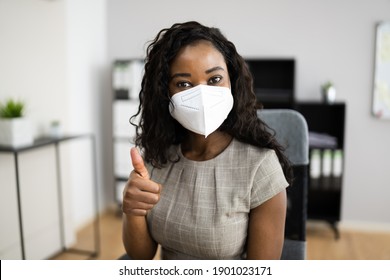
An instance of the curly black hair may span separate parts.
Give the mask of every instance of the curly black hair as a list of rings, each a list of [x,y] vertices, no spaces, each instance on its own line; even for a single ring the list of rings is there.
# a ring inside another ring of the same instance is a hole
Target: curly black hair
[[[162,29],[148,46],[145,62],[145,69],[139,94],[140,104],[137,112],[131,119],[131,123],[136,126],[136,133],[135,144],[143,150],[145,161],[150,163],[154,166],[160,168],[169,161],[178,160],[170,158],[169,151],[170,146],[181,143],[187,132],[169,113],[170,96],[169,98],[170,65],[180,49],[200,40],[206,40],[212,43],[217,50],[223,55],[228,69],[234,101],[233,107],[227,118],[220,127],[219,131],[224,131],[238,140],[258,147],[271,149],[275,150],[284,172],[286,178],[290,183],[292,179],[291,167],[287,157],[283,154],[284,149],[276,140],[272,131],[257,115],[258,104],[253,88],[253,79],[250,71],[244,60],[238,53],[234,44],[226,39],[218,28],[208,27],[194,21],[182,23],[177,23],[168,28]],[[140,116],[138,125],[134,120]]]

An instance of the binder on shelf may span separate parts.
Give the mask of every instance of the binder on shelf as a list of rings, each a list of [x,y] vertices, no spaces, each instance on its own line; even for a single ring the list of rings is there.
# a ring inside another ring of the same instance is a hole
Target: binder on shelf
[[[118,60],[114,62],[113,71],[112,84],[115,96],[115,99],[137,99],[140,89],[141,89],[142,73],[144,65],[141,60]]]
[[[341,188],[342,183],[343,165],[343,151],[340,149],[338,149],[333,151],[333,160],[332,169],[333,183],[332,185],[334,190],[340,190]]]
[[[324,177],[330,177],[332,172],[332,150],[330,149],[324,149],[322,152],[322,169],[321,169],[323,178]]]
[[[321,175],[321,150],[319,149],[313,149],[311,150],[310,161],[310,177],[315,179],[320,177]]]
[[[332,169],[332,175],[335,177],[339,177],[342,175],[343,169],[343,153],[341,149],[338,149],[333,151],[333,155],[332,162],[333,160]]]
[[[130,122],[130,118],[135,115],[138,110],[139,103],[132,100],[115,100],[113,103],[113,135],[115,139],[119,138],[120,139],[129,139],[132,144],[133,140],[136,133],[135,128]],[[134,122],[139,122],[139,118],[135,118]]]
[[[128,78],[130,74],[129,71],[129,62],[127,61],[116,61],[115,63],[114,61],[113,74],[113,87],[115,95],[115,99],[129,99],[129,86],[130,88],[129,78]]]
[[[310,178],[311,182],[310,187],[313,189],[326,189],[339,190],[341,187],[341,183],[343,171],[343,151],[340,149],[321,149],[315,148],[310,150]]]

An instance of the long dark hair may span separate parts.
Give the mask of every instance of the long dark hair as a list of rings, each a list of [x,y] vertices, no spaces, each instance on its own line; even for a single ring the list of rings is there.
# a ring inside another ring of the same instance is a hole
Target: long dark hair
[[[147,48],[147,55],[145,61],[145,70],[139,95],[140,101],[138,112],[131,119],[131,123],[136,126],[136,133],[135,144],[143,150],[145,160],[156,167],[161,167],[169,161],[176,160],[169,157],[169,146],[181,143],[187,132],[169,113],[169,66],[181,48],[197,41],[204,40],[211,42],[224,57],[229,73],[234,101],[233,108],[219,130],[224,131],[238,140],[258,147],[269,148],[275,150],[287,180],[290,182],[292,178],[291,168],[288,160],[283,153],[283,148],[276,140],[266,125],[257,115],[258,104],[253,89],[253,78],[243,58],[238,54],[234,44],[226,39],[219,29],[207,27],[195,22],[190,22],[173,24],[171,28],[162,29]],[[135,118],[140,115],[139,124],[135,124]]]

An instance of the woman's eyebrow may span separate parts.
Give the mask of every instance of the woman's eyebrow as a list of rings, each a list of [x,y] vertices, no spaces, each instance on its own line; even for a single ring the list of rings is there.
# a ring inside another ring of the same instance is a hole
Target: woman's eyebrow
[[[172,75],[170,79],[172,80],[173,79],[177,77],[191,77],[191,74],[189,73],[174,73],[176,74]]]
[[[171,80],[177,77],[191,77],[191,73],[177,73],[173,74],[170,78]],[[208,74],[212,72],[220,70],[225,71],[223,67],[219,66],[218,66],[211,68],[205,71],[206,74]]]
[[[205,71],[206,74],[208,74],[215,71],[220,70],[225,71],[225,70],[224,68],[220,66],[216,66],[216,67],[211,68]]]

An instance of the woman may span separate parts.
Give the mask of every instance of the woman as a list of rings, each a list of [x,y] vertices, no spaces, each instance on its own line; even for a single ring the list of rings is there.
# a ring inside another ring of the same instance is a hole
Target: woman
[[[224,37],[218,29],[206,27],[196,22],[186,22],[160,31],[148,48],[140,99],[139,111],[135,117],[140,116],[140,121],[137,127],[136,145],[143,151],[143,158],[134,147],[130,153],[134,168],[125,187],[123,202],[123,242],[129,257],[135,259],[152,259],[159,243],[162,248],[162,259],[279,259],[282,251],[286,210],[286,188],[291,177],[289,164],[280,146],[266,128],[265,124],[257,117],[256,99],[252,86],[252,77],[243,59],[237,52],[234,45]]]

